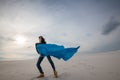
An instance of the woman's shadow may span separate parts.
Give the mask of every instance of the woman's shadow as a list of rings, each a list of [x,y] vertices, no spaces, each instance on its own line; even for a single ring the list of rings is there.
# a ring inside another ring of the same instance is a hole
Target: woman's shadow
[[[48,80],[47,77],[41,78],[32,77],[34,78],[30,79],[31,80]]]
[[[69,73],[65,72],[60,74],[59,74],[58,78],[54,78],[53,75],[50,75],[42,78],[38,78],[34,77],[31,79],[29,80],[67,80],[68,77],[71,76]]]

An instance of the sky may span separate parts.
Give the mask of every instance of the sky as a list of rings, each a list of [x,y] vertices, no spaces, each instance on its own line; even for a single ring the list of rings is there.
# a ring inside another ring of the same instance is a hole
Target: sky
[[[23,58],[36,56],[37,54],[35,50],[35,45],[38,41],[38,36],[42,35],[46,39],[47,43],[57,44],[59,45],[63,45],[66,47],[75,47],[80,45],[81,47],[79,50],[80,53],[90,53],[107,52],[120,50],[120,1],[118,0],[0,0],[0,58]],[[20,44],[18,38],[18,37],[22,36],[24,40],[23,39],[24,43]]]

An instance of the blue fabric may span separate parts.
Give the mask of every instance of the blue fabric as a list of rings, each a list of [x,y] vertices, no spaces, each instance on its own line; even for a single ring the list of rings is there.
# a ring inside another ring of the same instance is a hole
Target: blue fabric
[[[56,59],[61,59],[61,58],[66,61],[72,57],[77,51],[80,46],[79,46],[75,48],[64,48],[64,46],[62,46],[54,44],[44,44],[36,43],[36,52],[37,50],[38,54],[41,54],[43,56],[48,56],[48,55],[58,58]]]

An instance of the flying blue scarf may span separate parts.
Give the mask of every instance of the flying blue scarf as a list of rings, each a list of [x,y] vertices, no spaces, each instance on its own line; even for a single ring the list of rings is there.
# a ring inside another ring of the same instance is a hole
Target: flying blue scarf
[[[64,48],[64,46],[62,46],[54,44],[44,44],[36,43],[35,48],[36,46],[36,52],[37,50],[38,54],[41,54],[43,56],[48,56],[49,55],[54,57],[58,59],[62,59],[61,58],[65,61],[67,61],[69,59],[76,53],[80,46],[79,46],[75,48]]]

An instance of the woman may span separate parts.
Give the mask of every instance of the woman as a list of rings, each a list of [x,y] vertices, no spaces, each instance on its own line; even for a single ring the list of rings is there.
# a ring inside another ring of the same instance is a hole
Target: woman
[[[37,64],[36,64],[38,69],[40,73],[40,75],[36,77],[39,78],[44,77],[44,73],[40,65],[45,56],[41,55],[40,54],[39,60],[38,58]],[[55,66],[49,54],[47,57],[47,58],[52,67],[54,74],[55,78],[57,78],[58,77],[57,72],[55,68]],[[38,44],[46,44],[46,43],[45,39],[41,36],[39,36],[39,43],[35,43]]]

